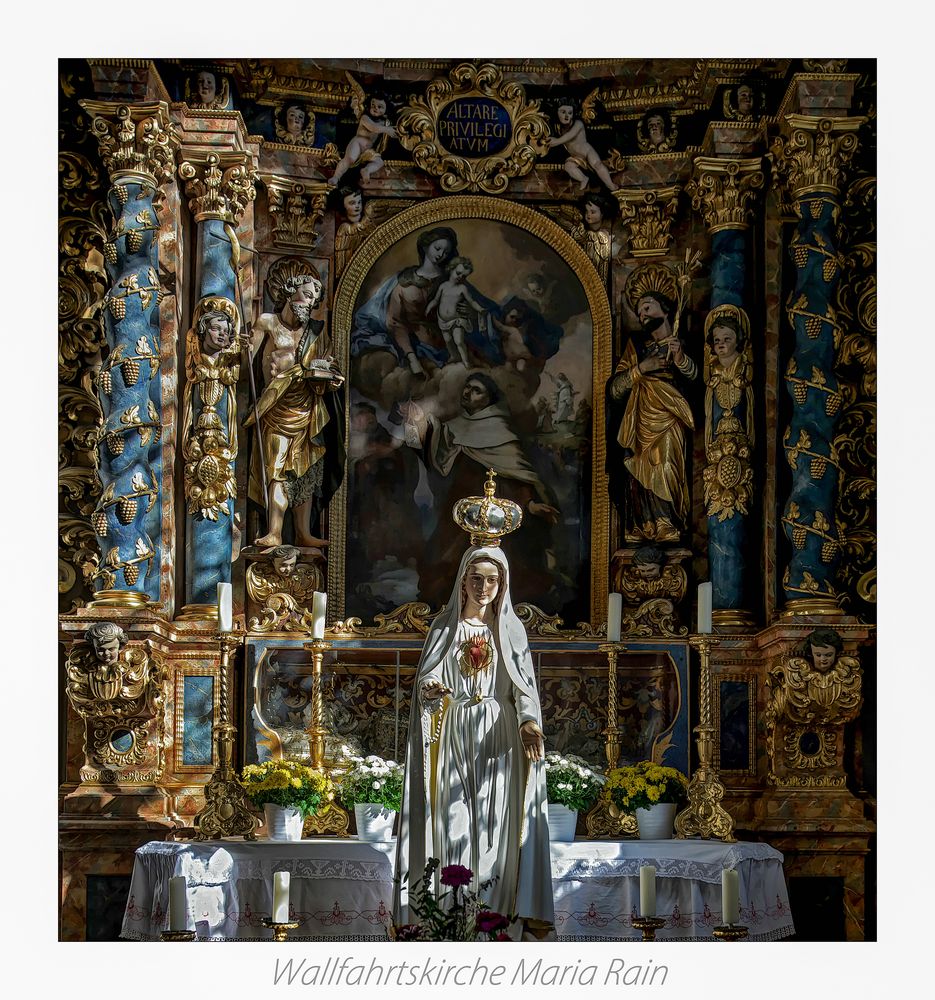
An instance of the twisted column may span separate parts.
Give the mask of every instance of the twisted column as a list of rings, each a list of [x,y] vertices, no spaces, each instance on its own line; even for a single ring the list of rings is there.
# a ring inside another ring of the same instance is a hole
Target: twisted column
[[[185,490],[188,512],[186,527],[185,617],[212,617],[216,612],[216,584],[230,581],[237,445],[236,383],[239,373],[241,318],[237,274],[241,249],[234,230],[249,203],[255,198],[256,175],[248,152],[223,150],[188,154],[179,167],[179,175],[185,182],[189,205],[197,224],[196,279],[198,294],[186,351],[185,411],[182,448],[185,461]],[[213,357],[199,336],[200,321],[210,313],[229,317],[229,348]]]
[[[748,284],[749,234],[754,215],[755,200],[765,181],[760,158],[729,160],[702,157],[695,160],[693,180],[687,185],[694,209],[701,212],[712,239],[711,284],[711,310],[706,320],[705,382],[707,386],[705,439],[707,464],[704,474],[704,492],[707,515],[710,576],[713,586],[714,622],[720,626],[752,626],[754,616],[746,609],[748,542],[747,524],[753,495],[752,445],[753,439],[752,348],[746,303]],[[712,346],[713,334],[720,324],[734,330],[738,357],[728,365],[722,365]]]
[[[834,369],[838,330],[832,302],[841,271],[836,235],[840,212],[839,195],[844,168],[858,148],[857,130],[864,118],[819,118],[794,114],[786,115],[790,136],[777,139],[773,149],[777,167],[789,190],[799,220],[788,250],[796,267],[796,281],[786,311],[795,333],[794,351],[784,377],[792,402],[792,418],[784,434],[783,444],[792,473],[792,487],[782,515],[783,529],[791,544],[793,554],[782,578],[787,615],[839,613],[833,581],[842,546],[835,517],[839,477],[838,459],[833,443],[842,399]]]
[[[109,352],[98,375],[98,390],[104,418],[99,442],[101,495],[91,519],[103,557],[95,574],[96,606],[138,607],[159,599],[161,552],[162,419],[158,304],[163,294],[159,283],[158,224],[153,198],[159,185],[171,179],[178,139],[169,123],[167,104],[161,102],[127,105],[82,100],[112,185],[107,196],[115,224],[103,248],[110,288],[103,303],[104,330]]]

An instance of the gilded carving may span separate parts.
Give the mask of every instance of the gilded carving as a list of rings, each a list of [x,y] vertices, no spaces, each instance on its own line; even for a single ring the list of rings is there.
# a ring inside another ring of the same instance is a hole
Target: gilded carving
[[[710,233],[726,229],[747,229],[752,224],[756,197],[765,184],[765,176],[760,158],[741,160],[725,160],[698,156],[694,163],[694,177],[686,186],[686,192],[691,196],[693,209],[700,212]]]
[[[461,63],[450,72],[448,79],[436,78],[426,87],[425,97],[413,97],[409,105],[400,112],[397,127],[401,144],[411,152],[415,165],[439,179],[442,190],[451,193],[468,190],[497,194],[507,191],[510,179],[527,175],[548,149],[549,128],[538,101],[527,101],[523,87],[519,83],[505,81],[501,70],[494,64]],[[464,113],[476,117],[460,118],[458,107],[478,109]],[[509,129],[497,110],[498,106],[509,119]],[[452,108],[454,117],[450,120],[443,117]],[[492,145],[497,153],[487,154]]]
[[[792,132],[788,138],[778,137],[771,148],[771,155],[795,200],[811,193],[837,194],[842,185],[843,173],[857,149],[858,143],[857,131],[866,119],[862,117],[840,118],[820,118],[791,114],[784,117]]]
[[[708,463],[703,473],[704,493],[707,514],[723,521],[739,514],[749,514],[753,495],[752,449],[754,441],[752,371],[752,350],[748,317],[743,309],[729,303],[713,308],[706,318],[705,333],[708,349],[705,356],[704,380],[707,386],[705,400],[705,444]]]
[[[568,205],[560,205],[545,212],[551,217],[581,246],[605,283],[608,279],[612,257],[620,250],[612,235],[611,229],[615,207],[603,193],[590,193],[581,198],[579,209]]]
[[[179,176],[185,181],[190,207],[196,222],[214,219],[235,224],[251,201],[255,199],[257,174],[246,151],[219,151],[196,156],[194,152],[179,164]]]
[[[362,194],[358,189],[350,187],[341,187],[338,192],[345,220],[339,224],[336,230],[334,245],[335,277],[340,276],[358,248],[362,245],[366,238],[377,226],[402,210],[415,204],[414,200],[380,199],[364,201]]]
[[[681,188],[677,185],[653,189],[618,189],[614,194],[620,206],[621,216],[628,238],[628,253],[635,257],[649,257],[665,255],[673,243],[672,225],[677,213],[679,192]]]
[[[193,328],[188,332],[186,348],[186,380],[182,421],[185,495],[189,512],[214,521],[222,514],[231,517],[232,511],[228,501],[236,497],[235,461],[238,452],[236,390],[240,372],[239,314],[232,301],[221,297],[209,297],[198,303],[193,320]]]
[[[636,133],[638,146],[642,153],[662,153],[674,151],[677,138],[677,124],[675,120],[666,109],[654,109],[645,113],[642,118],[638,121]]]
[[[293,181],[283,178],[269,177],[263,179],[267,189],[270,218],[272,223],[274,244],[281,248],[308,251],[314,250],[321,239],[321,226],[324,216],[328,187],[327,183],[313,183]]]
[[[128,646],[125,631],[113,622],[97,622],[87,629],[84,643],[73,646],[66,663],[66,693],[73,708],[86,722],[86,763],[82,770],[82,780],[91,780],[88,776],[90,769],[103,767],[119,769],[138,766],[144,762],[154,766],[158,775],[163,769],[163,715],[166,674],[165,666],[148,641],[142,646]]]
[[[246,573],[246,583],[249,600],[262,609],[258,615],[249,619],[248,632],[290,631],[310,632],[312,620],[310,611],[313,593],[327,589],[321,567],[315,562],[299,562],[301,549],[290,545],[280,545],[267,553],[269,561],[256,561],[249,564]]]
[[[102,161],[113,182],[117,183],[128,176],[133,176],[157,185],[171,179],[174,171],[174,155],[179,143],[177,131],[169,120],[167,103],[161,102],[142,103],[129,106],[95,101],[80,101],[81,105],[92,117],[91,130],[97,140]]]
[[[673,557],[683,558],[688,550],[664,550],[655,546],[646,545],[634,550],[628,561],[613,559],[613,589],[622,595],[625,604],[637,606],[648,600],[665,600],[676,603],[682,600],[687,590],[687,575],[685,570]],[[641,614],[642,608],[635,615]]]
[[[277,108],[275,115],[275,132],[278,140],[282,143],[306,147],[314,147],[315,135],[315,115],[304,102],[293,100],[287,100]]]
[[[843,727],[858,716],[862,703],[862,672],[857,657],[843,653],[843,641],[833,629],[820,628],[813,631],[795,652],[769,671],[767,678],[766,737],[769,766],[767,781],[780,786],[839,787],[845,784],[842,766]],[[812,772],[819,768],[825,773],[817,774],[795,772]]]

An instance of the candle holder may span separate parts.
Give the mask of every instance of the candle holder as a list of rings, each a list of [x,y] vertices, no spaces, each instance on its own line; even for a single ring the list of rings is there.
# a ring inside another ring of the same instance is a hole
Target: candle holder
[[[643,941],[655,941],[656,931],[665,926],[665,919],[655,916],[641,916],[631,918],[631,925],[641,931]]]
[[[688,636],[690,645],[698,650],[701,664],[700,681],[700,721],[693,731],[697,738],[699,765],[692,777],[687,790],[688,804],[676,817],[674,827],[676,836],[683,838],[696,836],[706,839],[717,839],[727,842],[734,842],[732,817],[720,804],[725,791],[713,762],[715,727],[713,723],[711,701],[712,675],[710,661],[710,650],[721,641],[717,638],[706,633]]]
[[[326,756],[326,740],[331,734],[325,724],[324,691],[322,668],[324,652],[332,647],[332,643],[324,639],[314,639],[303,644],[310,651],[312,662],[312,695],[310,724],[306,731],[309,741],[310,767],[330,775],[335,761],[329,761]],[[340,836],[349,835],[350,825],[349,813],[334,800],[305,820],[305,831],[323,834],[328,833]]]
[[[607,723],[602,735],[605,735],[605,753],[608,764],[605,774],[616,768],[619,759],[620,745],[619,739],[620,729],[618,725],[617,702],[617,660],[619,655],[628,648],[623,644],[618,642],[609,642],[598,645],[599,651],[607,653],[608,659],[608,680]]]
[[[608,689],[606,725],[604,730],[607,765],[604,774],[608,774],[617,766],[620,750],[620,728],[618,724],[617,691],[617,660],[619,655],[626,650],[627,646],[617,641],[599,644],[598,650],[608,655]],[[614,804],[601,798],[587,813],[586,828],[588,837],[602,837],[637,836],[636,815],[622,814]]]
[[[736,924],[717,925],[713,929],[713,934],[717,940],[732,941],[739,941],[747,938],[749,934],[748,926]]]
[[[220,646],[219,693],[219,706],[218,721],[213,730],[217,756],[217,766],[205,789],[205,805],[194,818],[193,823],[197,830],[195,839],[200,841],[217,839],[228,836],[242,836],[247,840],[255,840],[258,818],[252,809],[250,801],[232,766],[235,728],[230,719],[228,697],[231,652],[238,646],[242,638],[236,633],[223,632],[215,636]]]
[[[160,935],[162,941],[173,942],[183,942],[194,941],[196,937],[196,932],[192,930],[163,930]]]
[[[325,743],[329,733],[324,724],[324,699],[322,679],[322,665],[324,652],[331,647],[332,643],[324,639],[315,639],[303,645],[312,653],[312,689],[311,718],[307,733],[309,737],[310,760],[312,769],[323,770],[325,761]]]
[[[279,922],[275,921],[270,918],[263,918],[262,922],[264,926],[273,930],[274,940],[278,942],[284,942],[287,940],[289,931],[297,929],[300,925],[300,921],[293,921]]]

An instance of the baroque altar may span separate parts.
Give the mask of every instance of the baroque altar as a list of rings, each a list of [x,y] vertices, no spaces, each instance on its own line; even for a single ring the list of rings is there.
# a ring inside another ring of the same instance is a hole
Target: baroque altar
[[[495,472],[498,490],[522,511],[523,525],[503,542],[541,696],[546,748],[580,755],[599,770],[646,759],[677,767],[692,779],[695,797],[680,832],[780,853],[800,938],[874,938],[876,511],[875,64],[868,59],[776,59],[550,60],[67,59],[60,64],[59,619],[62,752],[59,803],[62,940],[116,939],[129,895],[136,850],[168,836],[197,836],[208,797],[242,765],[281,756],[336,765],[350,752],[403,759],[415,664],[464,547],[450,509]],[[577,832],[595,851],[634,832],[623,819],[582,815]],[[349,837],[351,820],[337,809],[311,835]],[[713,611],[704,628],[697,585],[710,582]],[[219,585],[230,587],[230,621],[218,623]]]

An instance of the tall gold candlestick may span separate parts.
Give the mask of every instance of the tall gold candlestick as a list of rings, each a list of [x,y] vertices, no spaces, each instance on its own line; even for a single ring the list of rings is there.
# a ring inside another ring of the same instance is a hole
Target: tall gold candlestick
[[[322,678],[323,651],[331,647],[331,643],[323,639],[314,639],[304,646],[312,652],[312,686],[311,719],[308,730],[311,765],[315,770],[323,770],[325,762],[325,743],[328,731],[324,723],[324,700]]]
[[[608,680],[607,723],[604,731],[605,739],[605,753],[608,764],[605,774],[617,767],[620,751],[617,698],[617,661],[619,654],[625,650],[626,646],[620,643],[605,643],[598,646],[599,650],[606,653],[608,657]]]
[[[712,674],[710,660],[711,649],[721,641],[708,633],[689,636],[689,644],[699,652],[701,668],[699,683],[700,720],[694,731],[697,738],[699,765],[692,777],[688,789],[688,804],[675,819],[675,832],[678,837],[693,837],[710,838],[734,842],[732,817],[720,804],[725,791],[713,762],[716,727],[712,718]]]
[[[245,790],[238,779],[233,764],[233,752],[236,729],[230,719],[229,692],[230,685],[231,653],[242,642],[238,633],[222,632],[216,638],[220,646],[218,723],[213,727],[217,761],[214,773],[205,788],[205,804],[193,820],[196,831],[195,840],[209,840],[229,836],[242,836],[248,840],[255,840],[258,821]]]

